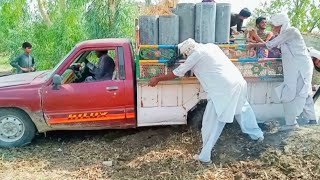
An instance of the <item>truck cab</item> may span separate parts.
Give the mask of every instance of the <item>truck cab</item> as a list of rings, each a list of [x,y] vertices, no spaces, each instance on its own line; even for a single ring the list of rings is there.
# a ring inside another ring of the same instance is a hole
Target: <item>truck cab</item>
[[[133,54],[130,40],[126,39],[101,39],[86,41],[78,44],[69,52],[53,70],[22,74],[13,75],[0,78],[0,147],[9,147],[20,146],[31,141],[34,136],[35,132],[43,132],[55,130],[84,130],[97,129],[120,128],[131,128],[136,127],[136,115],[135,96],[136,92],[135,83],[135,68]],[[95,51],[108,50],[109,56],[113,58],[115,65],[113,76],[111,80],[94,81],[86,82],[86,77],[90,75],[88,68],[84,63],[86,59],[94,63],[98,61]],[[74,66],[81,66],[79,70],[75,70]]]

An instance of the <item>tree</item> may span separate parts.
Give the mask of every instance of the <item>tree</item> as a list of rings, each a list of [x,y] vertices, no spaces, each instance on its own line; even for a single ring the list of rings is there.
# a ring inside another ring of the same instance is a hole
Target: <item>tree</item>
[[[69,50],[78,42],[88,39],[115,37],[124,37],[134,39],[134,21],[137,16],[137,7],[132,3],[127,0],[106,0],[102,1],[98,0],[17,0],[8,0],[4,1],[0,0],[0,37],[1,41],[0,46],[0,53],[5,53],[9,55],[13,58],[17,55],[21,53],[21,44],[25,41],[31,42],[33,46],[33,54],[36,58],[38,69],[48,69],[54,67]]]
[[[294,27],[297,27],[300,31],[305,32],[311,32],[318,28],[319,30],[320,26],[320,5],[319,0],[273,0],[269,3],[266,2],[261,4],[261,8],[256,9],[255,12],[256,16],[264,16],[269,17],[273,14],[275,13],[284,12],[288,13],[291,23]]]
[[[50,20],[49,16],[46,11],[45,4],[43,0],[37,0],[39,11],[41,15],[45,21],[48,26],[51,26],[52,24],[51,20]]]
[[[95,1],[91,2],[85,14],[84,13],[87,31],[90,38],[95,38],[116,37],[134,37],[135,22],[135,18],[137,18],[138,10],[137,6],[128,2],[124,0],[106,0],[104,1]]]

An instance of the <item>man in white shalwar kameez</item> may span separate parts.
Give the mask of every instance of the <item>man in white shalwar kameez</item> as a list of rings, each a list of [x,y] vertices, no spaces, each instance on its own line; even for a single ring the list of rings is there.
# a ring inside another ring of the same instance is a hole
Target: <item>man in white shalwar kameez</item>
[[[187,57],[186,61],[178,67],[172,72],[165,75],[152,78],[148,85],[152,86],[156,86],[159,81],[168,80],[178,77],[183,77],[187,71],[192,70],[207,94],[208,103],[203,117],[201,133],[202,135],[203,147],[200,154],[195,156],[195,159],[199,160],[204,163],[208,163],[211,162],[211,152],[221,133],[226,123],[232,123],[234,118],[235,117],[244,133],[248,134],[252,139],[262,141],[263,139],[263,133],[257,124],[255,115],[250,105],[247,100],[247,85],[240,72],[217,45],[211,44],[198,44],[193,39],[189,39],[178,45],[178,47],[181,53]]]
[[[298,29],[290,26],[289,17],[285,14],[276,14],[271,17],[270,21],[273,26],[273,31],[279,35],[272,40],[265,43],[251,44],[247,45],[249,49],[253,47],[266,47],[269,49],[276,47],[281,47],[284,81],[281,85],[275,88],[276,93],[282,103],[283,103],[286,126],[282,127],[282,130],[288,130],[298,128],[299,126],[295,118],[300,115],[303,111],[304,106],[307,104],[311,112],[303,114],[310,120],[315,120],[314,105],[311,95],[312,91],[312,85],[311,85],[313,70],[313,64],[310,56],[309,56],[307,48],[302,36]]]
[[[309,117],[309,120],[310,118],[309,124],[318,124],[318,119],[317,119],[315,114],[314,103],[312,99],[311,101],[309,97],[307,100],[307,102],[303,110],[303,117]],[[313,64],[315,68],[319,73],[320,71],[320,51],[317,50],[312,47],[309,47],[308,50],[309,54],[312,59]]]

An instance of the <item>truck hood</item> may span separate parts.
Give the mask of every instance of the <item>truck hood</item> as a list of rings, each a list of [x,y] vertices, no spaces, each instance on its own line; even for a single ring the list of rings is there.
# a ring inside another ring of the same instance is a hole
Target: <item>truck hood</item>
[[[44,79],[46,74],[50,71],[39,71],[35,72],[27,73],[11,75],[2,77],[0,77],[0,87],[5,87],[14,86],[30,84],[31,82],[37,78]]]

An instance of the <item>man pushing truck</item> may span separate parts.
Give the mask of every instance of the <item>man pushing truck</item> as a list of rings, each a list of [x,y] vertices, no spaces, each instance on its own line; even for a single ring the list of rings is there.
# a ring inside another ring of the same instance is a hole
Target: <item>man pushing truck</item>
[[[171,80],[179,77],[183,77],[187,71],[192,70],[207,94],[207,106],[203,118],[201,131],[202,135],[203,147],[199,155],[195,155],[194,158],[206,164],[211,163],[211,152],[221,133],[226,123],[232,123],[234,118],[235,117],[239,124],[243,133],[247,134],[254,140],[263,141],[264,137],[262,132],[257,123],[255,115],[250,105],[247,100],[247,84],[240,72],[218,46],[210,43],[204,44],[196,43],[193,39],[189,39],[178,45],[180,53],[186,57],[186,61],[174,70],[166,75],[154,77],[150,80],[149,85],[153,87],[157,85],[159,81]]]

